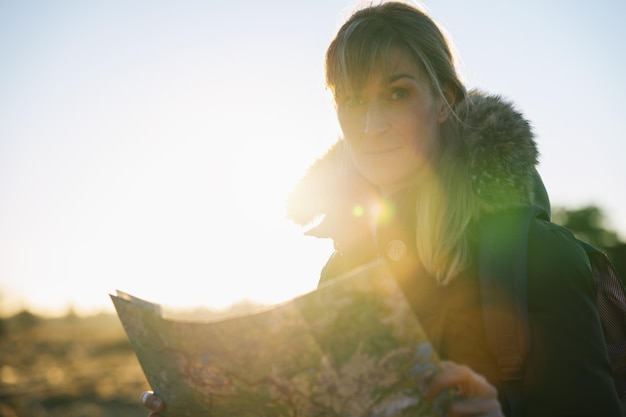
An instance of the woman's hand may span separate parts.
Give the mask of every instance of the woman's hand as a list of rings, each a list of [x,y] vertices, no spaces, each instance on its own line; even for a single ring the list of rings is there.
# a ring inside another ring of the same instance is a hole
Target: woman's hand
[[[165,410],[165,404],[163,400],[157,396],[151,391],[146,391],[141,394],[140,399],[141,404],[145,407],[152,411],[147,417],[162,417],[158,412]]]
[[[446,412],[446,417],[480,416],[483,417],[503,417],[503,415],[497,394],[496,388],[487,381],[483,376],[478,374],[467,366],[458,364],[451,361],[441,361],[442,370],[431,377],[428,381],[423,392],[426,398],[435,398],[439,393],[445,389],[458,389],[458,398],[451,402]]]

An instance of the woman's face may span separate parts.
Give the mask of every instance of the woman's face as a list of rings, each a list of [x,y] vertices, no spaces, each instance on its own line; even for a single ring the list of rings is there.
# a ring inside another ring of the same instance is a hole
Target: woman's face
[[[431,85],[420,69],[407,53],[396,50],[391,53],[386,73],[373,69],[362,90],[337,96],[337,111],[338,119],[351,155],[358,171],[370,182],[379,187],[384,194],[392,194],[419,180],[419,174],[428,164],[438,138],[439,126],[448,116],[448,107],[444,101],[434,95]]]

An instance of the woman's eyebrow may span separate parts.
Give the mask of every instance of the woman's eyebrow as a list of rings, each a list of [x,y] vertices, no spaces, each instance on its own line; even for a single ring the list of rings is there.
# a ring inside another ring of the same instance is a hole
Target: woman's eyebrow
[[[409,73],[400,73],[389,76],[387,80],[387,84],[391,84],[399,80],[404,78],[408,78],[412,80],[416,80],[415,76]]]

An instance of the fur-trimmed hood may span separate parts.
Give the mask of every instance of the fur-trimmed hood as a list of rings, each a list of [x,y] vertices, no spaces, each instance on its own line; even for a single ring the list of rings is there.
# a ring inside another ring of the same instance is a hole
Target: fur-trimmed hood
[[[510,102],[499,96],[489,95],[473,89],[464,100],[457,104],[455,112],[447,123],[452,123],[459,135],[460,141],[454,148],[452,157],[461,159],[471,181],[473,190],[480,200],[497,209],[534,204],[543,205],[549,213],[549,203],[536,169],[538,161],[538,152],[530,124],[514,107]],[[358,174],[352,165],[341,140],[336,143],[319,159],[314,162],[289,196],[287,207],[287,216],[296,223],[305,226],[321,216],[324,222],[308,233],[320,237],[335,237],[339,229],[354,230],[350,222],[360,221],[351,214],[354,207],[362,207],[378,193]]]

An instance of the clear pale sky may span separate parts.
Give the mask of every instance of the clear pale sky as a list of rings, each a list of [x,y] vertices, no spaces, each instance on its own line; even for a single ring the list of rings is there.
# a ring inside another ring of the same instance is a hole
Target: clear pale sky
[[[70,305],[80,312],[113,311],[107,294],[117,289],[173,307],[198,306],[222,307],[242,298],[275,303],[315,288],[319,271],[332,248],[331,242],[302,237],[301,230],[284,220],[284,197],[308,165],[338,137],[331,101],[323,86],[322,61],[325,48],[355,3],[347,0],[288,1],[65,1],[0,1],[0,311],[11,312],[25,307],[40,313],[63,313]],[[626,133],[624,68],[626,4],[623,0],[501,2],[452,0],[425,2],[425,7],[454,40],[466,85],[509,97],[533,124],[542,156],[540,169],[554,205],[573,208],[595,203],[605,210],[611,227],[626,237],[626,203],[625,182]]]

